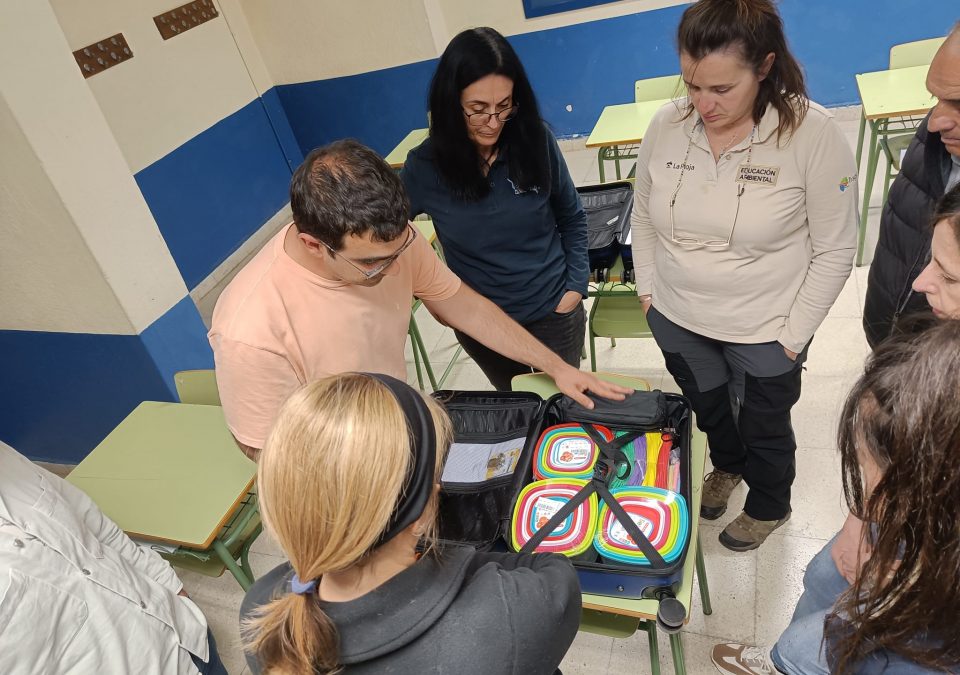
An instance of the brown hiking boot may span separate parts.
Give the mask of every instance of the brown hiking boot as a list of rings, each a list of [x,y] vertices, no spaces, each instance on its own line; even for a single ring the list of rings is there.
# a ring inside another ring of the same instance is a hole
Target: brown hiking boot
[[[720,517],[726,510],[728,501],[732,491],[742,480],[742,476],[718,470],[714,470],[705,477],[703,486],[700,516],[708,520],[714,520]]]
[[[725,527],[719,536],[720,543],[730,550],[741,552],[758,548],[772,532],[790,519],[791,514],[789,511],[783,519],[765,521],[757,520],[749,516],[744,511],[737,518]]]

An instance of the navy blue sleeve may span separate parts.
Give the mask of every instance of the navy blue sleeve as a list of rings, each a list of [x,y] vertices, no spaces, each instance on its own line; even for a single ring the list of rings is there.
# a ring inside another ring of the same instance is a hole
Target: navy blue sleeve
[[[552,133],[546,131],[551,175],[551,205],[560,235],[566,261],[566,289],[578,292],[587,297],[589,269],[587,249],[588,245],[587,222],[577,191],[557,142]]]

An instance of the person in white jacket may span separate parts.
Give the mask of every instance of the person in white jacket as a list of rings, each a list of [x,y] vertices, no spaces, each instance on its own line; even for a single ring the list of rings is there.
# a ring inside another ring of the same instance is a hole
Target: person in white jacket
[[[135,544],[81,490],[31,462],[0,441],[0,673],[21,675],[44,674],[130,674],[227,675],[203,613],[187,595],[172,567],[155,552]]]

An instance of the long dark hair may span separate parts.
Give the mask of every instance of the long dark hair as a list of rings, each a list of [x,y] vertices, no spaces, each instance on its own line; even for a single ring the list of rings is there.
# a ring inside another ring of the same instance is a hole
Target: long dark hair
[[[931,227],[935,227],[940,222],[945,221],[950,226],[959,247],[960,245],[960,184],[956,184],[951,190],[944,194],[938,202],[931,220]]]
[[[810,106],[802,68],[789,50],[784,32],[782,20],[771,0],[699,0],[684,11],[678,29],[678,49],[697,61],[711,53],[731,48],[737,49],[746,64],[758,74],[768,54],[773,53],[775,58],[769,73],[760,83],[760,87],[753,111],[754,123],[759,122],[768,105],[772,104],[779,113],[778,142],[798,128]],[[686,110],[686,117],[693,113],[693,107],[691,103]]]
[[[892,337],[877,348],[847,399],[838,436],[846,501],[852,513],[876,530],[871,553],[851,587],[838,601],[833,619],[827,622],[828,656],[832,672],[850,672],[861,659],[884,649],[932,669],[954,668],[960,661],[960,480],[960,321],[948,320],[918,334]],[[870,495],[865,494],[862,471],[858,459],[858,450],[871,456],[883,473]]]
[[[465,30],[452,39],[442,55],[431,82],[429,94],[429,107],[431,114],[430,138],[436,164],[442,178],[457,197],[470,201],[480,199],[488,193],[490,188],[481,168],[481,159],[468,134],[467,124],[461,103],[461,93],[467,86],[488,75],[501,75],[513,81],[513,103],[519,106],[516,117],[504,125],[497,144],[501,151],[506,150],[510,179],[520,189],[527,190],[536,187],[548,191],[550,182],[546,135],[535,96],[524,69],[514,50],[503,36],[492,28],[483,27]]]

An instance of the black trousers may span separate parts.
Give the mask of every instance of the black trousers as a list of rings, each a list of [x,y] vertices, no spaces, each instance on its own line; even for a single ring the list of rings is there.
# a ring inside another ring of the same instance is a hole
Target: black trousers
[[[570,365],[579,368],[585,334],[585,312],[582,300],[572,311],[562,314],[553,312],[541,319],[522,325],[526,330]],[[456,337],[467,353],[479,366],[493,386],[499,391],[510,391],[511,381],[514,376],[534,371],[529,365],[517,362],[492,350],[460,331],[455,331]]]
[[[791,409],[800,397],[802,364],[806,357],[808,345],[794,362],[790,360],[779,343],[739,344],[712,339],[692,332],[672,322],[652,307],[646,319],[665,358],[667,368],[691,404],[697,417],[697,425],[708,437],[711,461],[716,469],[743,476],[749,490],[743,511],[757,520],[777,520],[784,517],[790,509],[791,488],[795,477],[796,443],[791,420]]]

